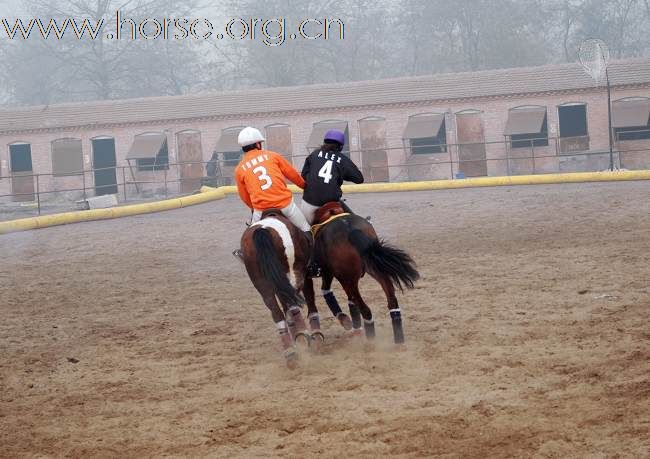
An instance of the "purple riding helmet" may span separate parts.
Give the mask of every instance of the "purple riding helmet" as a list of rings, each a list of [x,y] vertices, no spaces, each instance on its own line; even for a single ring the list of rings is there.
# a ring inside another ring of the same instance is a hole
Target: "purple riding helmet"
[[[328,130],[325,135],[324,137],[324,141],[333,141],[337,142],[342,145],[346,144],[345,143],[345,136],[343,132],[336,130]]]

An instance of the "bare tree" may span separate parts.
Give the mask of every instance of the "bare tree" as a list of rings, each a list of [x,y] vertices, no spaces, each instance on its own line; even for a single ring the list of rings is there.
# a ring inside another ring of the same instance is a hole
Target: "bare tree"
[[[46,0],[31,0],[24,6],[30,15],[41,20],[46,27],[50,19],[55,19],[60,28],[67,18],[74,18],[80,29],[84,19],[94,26],[104,19],[104,27],[100,35],[92,38],[87,28],[82,39],[76,36],[72,27],[68,27],[63,37],[56,37],[54,29],[50,30],[49,38],[44,39],[36,27],[28,39],[17,38],[3,50],[9,64],[5,70],[5,80],[12,88],[13,99],[19,103],[48,103],[71,100],[120,98],[164,94],[178,94],[190,91],[194,86],[197,65],[200,59],[199,44],[189,37],[183,40],[165,39],[148,40],[142,36],[131,39],[131,19],[137,26],[148,17],[162,23],[165,18],[187,18],[199,4],[198,0],[185,1],[153,0],[124,0],[118,3],[112,0],[66,0],[53,3]],[[123,38],[116,39],[115,20],[118,9],[127,21],[123,27]]]

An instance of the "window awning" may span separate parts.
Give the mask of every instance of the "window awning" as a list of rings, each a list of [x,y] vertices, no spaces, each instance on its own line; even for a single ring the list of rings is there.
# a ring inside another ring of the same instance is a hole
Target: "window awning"
[[[244,127],[240,128],[227,129],[223,131],[215,147],[214,151],[219,153],[226,152],[239,152],[241,148],[238,143],[238,136],[241,131]]]
[[[339,122],[323,122],[314,124],[313,128],[306,145],[309,149],[314,149],[319,147],[323,144],[323,140],[325,133],[329,130],[334,129],[346,133],[346,146],[349,142],[347,134],[348,124],[346,121],[341,121]]]
[[[444,114],[432,114],[430,115],[423,115],[413,116],[409,118],[408,122],[403,134],[403,139],[415,139],[437,137],[444,120]]]
[[[63,139],[52,142],[52,170],[54,175],[65,174],[72,174],[81,172],[83,170],[82,147],[82,143],[80,139]]]
[[[546,116],[546,107],[532,107],[530,108],[513,109],[509,111],[508,118],[504,132],[504,135],[509,136],[523,134],[533,134],[540,133],[542,129],[544,120]]]
[[[135,136],[134,140],[127,154],[126,159],[129,160],[136,159],[155,158],[161,150],[166,140],[166,134],[143,134]]]
[[[648,126],[650,115],[650,99],[645,99],[643,100],[630,100],[616,101],[612,103],[612,126],[615,128]]]

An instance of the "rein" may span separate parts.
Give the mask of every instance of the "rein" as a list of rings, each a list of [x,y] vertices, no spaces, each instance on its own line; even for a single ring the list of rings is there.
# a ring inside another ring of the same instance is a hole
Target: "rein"
[[[314,238],[315,238],[320,229],[332,221],[339,218],[350,215],[350,213],[339,213],[341,214],[336,214],[328,218],[328,219],[321,223],[312,226],[311,229],[312,234]]]

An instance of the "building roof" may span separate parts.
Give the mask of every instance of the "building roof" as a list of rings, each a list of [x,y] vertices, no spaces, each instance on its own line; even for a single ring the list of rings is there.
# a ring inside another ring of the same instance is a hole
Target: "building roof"
[[[226,92],[90,102],[69,103],[46,106],[19,107],[0,110],[0,132],[99,126],[130,123],[245,116],[256,114],[276,114],[306,110],[326,110],[349,107],[460,100],[470,98],[491,97],[589,89],[596,85],[577,63],[459,73],[318,85],[243,90]],[[617,86],[650,84],[650,59],[611,61],[609,69],[611,84]]]

